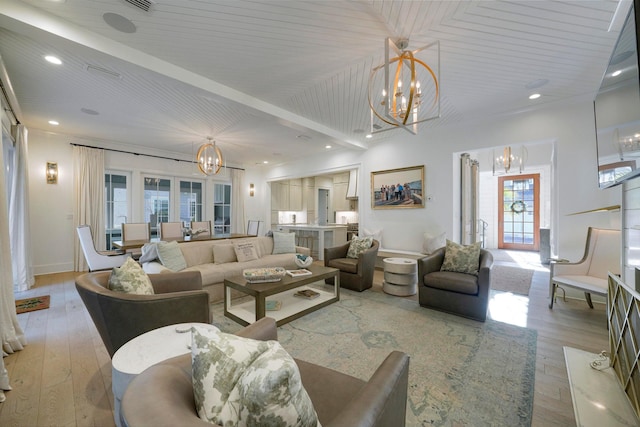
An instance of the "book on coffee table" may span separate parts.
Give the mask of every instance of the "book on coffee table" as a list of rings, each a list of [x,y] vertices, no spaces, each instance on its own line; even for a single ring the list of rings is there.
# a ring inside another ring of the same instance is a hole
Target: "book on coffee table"
[[[312,275],[312,272],[306,269],[297,269],[295,270],[288,270],[286,271],[288,275],[290,275],[292,277],[299,277],[303,276]]]
[[[302,289],[304,290],[300,290],[295,293],[294,292],[294,296],[308,299],[312,299],[317,297],[321,294],[317,292],[310,289]]]

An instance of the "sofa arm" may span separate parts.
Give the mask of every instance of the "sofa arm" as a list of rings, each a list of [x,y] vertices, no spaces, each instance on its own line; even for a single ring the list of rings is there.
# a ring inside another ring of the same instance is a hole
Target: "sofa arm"
[[[268,317],[263,317],[257,321],[243,328],[243,329],[236,333],[237,336],[264,341],[273,340],[277,340],[277,328],[275,319]]]
[[[324,263],[326,267],[329,260],[342,258],[346,257],[349,247],[350,243],[328,248],[324,247]]]
[[[311,252],[309,248],[298,246],[296,246],[296,253],[309,256],[311,255]]]
[[[142,264],[142,267],[144,271],[148,274],[153,274],[168,273],[173,271],[169,269],[157,261],[152,261],[150,262],[146,262]]]
[[[107,294],[97,294],[97,303],[100,308],[98,312],[90,312],[91,316],[100,316],[93,319],[102,337],[110,357],[123,345],[130,340],[144,333],[157,328],[173,324],[193,322],[210,323],[209,296],[207,292],[202,290],[151,295],[130,295],[126,294],[114,296]]]
[[[418,278],[421,284],[425,275],[433,272],[440,271],[442,264],[444,260],[445,249],[444,247],[437,250],[431,254],[417,260],[419,277]]]
[[[177,272],[157,274],[148,274],[156,294],[160,294],[173,292],[197,290],[202,290],[202,280],[200,272],[196,271],[186,271],[182,272]]]
[[[550,277],[552,278],[559,275],[586,275],[589,269],[589,264],[586,262],[575,262],[577,263],[551,261],[550,266]]]
[[[401,427],[405,426],[408,382],[409,357],[405,352],[393,351],[378,368],[366,384],[349,404],[329,423],[324,427],[383,427],[388,426]]]
[[[195,404],[192,380],[191,353],[173,357],[148,368],[131,381],[123,397],[120,417],[121,425],[126,427],[153,426],[211,427],[211,424],[200,419],[195,410]],[[237,332],[238,336],[261,340],[268,340],[275,339],[277,332],[275,320],[271,318],[265,317]]]
[[[481,250],[480,261],[478,275],[478,291],[479,295],[488,295],[490,291],[491,279],[491,271],[493,264],[493,256],[490,251],[485,250]]]

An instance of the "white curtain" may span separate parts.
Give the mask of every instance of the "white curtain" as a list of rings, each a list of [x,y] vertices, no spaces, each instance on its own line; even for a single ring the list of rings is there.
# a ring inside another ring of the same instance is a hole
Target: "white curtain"
[[[245,217],[244,202],[245,191],[244,182],[244,177],[245,173],[244,170],[234,169],[230,169],[230,173],[232,182],[232,198],[231,196],[232,204],[231,209],[232,213],[231,226],[231,231],[235,233],[244,233],[246,225]]]
[[[90,225],[96,247],[101,248],[105,247],[106,239],[104,231],[104,150],[74,146],[73,151],[74,177],[74,208],[75,226]],[[84,271],[89,270],[76,235],[74,253],[74,271]]]
[[[28,180],[29,176],[28,161],[28,149],[27,138],[28,132],[24,125],[18,124],[17,129],[15,148],[14,170],[9,205],[9,218],[10,230],[14,291],[24,291],[32,287],[35,282],[32,263],[31,251],[29,197],[29,189]]]
[[[17,318],[13,284],[12,262],[10,242],[9,238],[1,238],[1,236],[10,236],[7,186],[5,173],[4,151],[0,150],[0,196],[0,338],[2,342],[3,357],[7,354],[23,349],[26,344],[26,340]],[[9,378],[2,359],[0,359],[0,402],[4,400],[4,390],[10,390]]]
[[[461,156],[461,236],[460,243],[465,245],[477,242],[478,209],[478,196],[479,190],[478,169],[479,165],[477,160],[472,160],[468,154],[464,152]]]

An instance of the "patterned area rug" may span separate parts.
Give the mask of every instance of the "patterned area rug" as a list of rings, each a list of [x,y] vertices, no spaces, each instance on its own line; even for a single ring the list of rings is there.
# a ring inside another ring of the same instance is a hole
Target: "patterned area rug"
[[[494,264],[491,273],[491,289],[499,291],[510,292],[523,295],[528,295],[531,286],[531,282],[534,271],[529,269],[499,265]]]
[[[43,296],[21,299],[15,301],[16,309],[16,313],[19,314],[27,312],[45,309],[49,309],[50,299],[50,295],[45,295]]]
[[[530,426],[532,417],[537,331],[488,320],[482,323],[422,308],[415,301],[370,291],[359,293],[341,289],[341,301],[278,328],[279,340],[287,351],[295,357],[334,369],[367,380],[391,350],[400,350],[410,354],[409,397],[407,412],[407,426]],[[223,304],[214,304],[212,308],[216,325],[224,331],[235,332],[242,327],[223,317]]]

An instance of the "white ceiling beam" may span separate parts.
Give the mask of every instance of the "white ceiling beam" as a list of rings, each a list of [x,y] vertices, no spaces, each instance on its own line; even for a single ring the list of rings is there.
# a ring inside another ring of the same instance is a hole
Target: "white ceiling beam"
[[[344,147],[355,149],[368,149],[366,145],[336,130],[234,89],[175,65],[90,31],[83,27],[73,24],[19,1],[13,0],[3,0],[3,6],[0,15],[0,25],[15,32],[28,35],[30,29],[25,29],[24,25],[52,34],[127,62],[195,87],[286,121],[312,130],[328,136]]]

